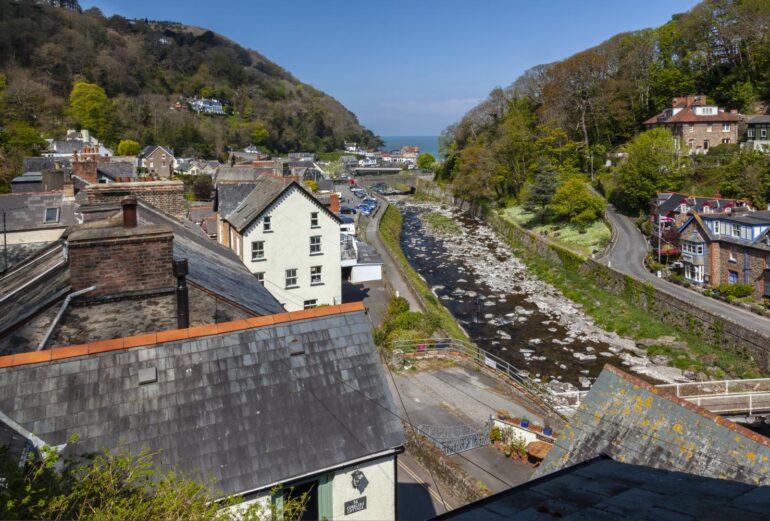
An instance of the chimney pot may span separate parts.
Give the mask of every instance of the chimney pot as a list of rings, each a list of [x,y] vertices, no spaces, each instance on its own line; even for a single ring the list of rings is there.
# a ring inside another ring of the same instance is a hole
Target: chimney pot
[[[137,227],[137,198],[134,196],[127,196],[122,199],[121,203],[123,211],[123,224],[124,228],[133,228]]]

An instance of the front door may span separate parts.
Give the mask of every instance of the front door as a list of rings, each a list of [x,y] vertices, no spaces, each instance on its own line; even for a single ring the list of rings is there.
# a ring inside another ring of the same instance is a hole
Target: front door
[[[319,519],[319,497],[318,492],[319,484],[319,480],[315,480],[290,487],[284,488],[284,504],[292,498],[300,498],[303,494],[307,494],[307,500],[304,512],[298,519],[305,521],[314,521]]]

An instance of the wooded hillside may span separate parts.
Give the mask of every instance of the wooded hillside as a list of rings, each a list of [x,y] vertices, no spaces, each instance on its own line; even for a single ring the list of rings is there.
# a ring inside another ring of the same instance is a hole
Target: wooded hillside
[[[213,32],[172,22],[129,20],[119,16],[105,17],[97,8],[80,12],[27,1],[0,0],[0,70],[6,81],[0,80],[0,124],[5,130],[0,139],[6,162],[15,160],[16,150],[9,145],[31,137],[30,128],[52,137],[78,123],[67,108],[74,83],[81,81],[102,87],[110,101],[109,120],[98,137],[112,146],[121,139],[132,139],[144,144],[161,144],[173,147],[178,154],[215,157],[230,147],[241,147],[255,142],[279,153],[291,150],[323,151],[341,148],[346,139],[373,146],[379,139],[360,125],[355,116],[333,98],[297,80],[291,74],[253,50],[246,49]],[[217,98],[225,103],[227,116],[203,116],[184,110],[170,111],[181,95]],[[29,144],[27,152],[38,145]]]
[[[687,13],[675,15],[669,23],[657,28],[620,34],[601,44],[558,62],[537,66],[526,72],[509,87],[494,89],[487,100],[467,113],[461,121],[445,130],[442,141],[446,161],[441,176],[454,182],[457,191],[491,199],[518,197],[521,189],[532,180],[539,159],[546,158],[564,171],[598,172],[608,152],[625,143],[642,130],[642,122],[670,105],[673,97],[690,94],[706,94],[714,102],[728,109],[738,109],[745,114],[765,113],[770,97],[770,3],[766,0],[706,0]]]

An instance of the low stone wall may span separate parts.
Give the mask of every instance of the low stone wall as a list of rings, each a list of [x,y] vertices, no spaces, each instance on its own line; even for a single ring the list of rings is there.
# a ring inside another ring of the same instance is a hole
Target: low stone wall
[[[685,300],[675,295],[603,265],[592,259],[587,259],[547,239],[520,227],[504,219],[493,211],[477,208],[470,208],[474,214],[483,219],[506,241],[544,258],[569,270],[578,271],[609,292],[624,298],[632,305],[646,309],[650,315],[683,331],[697,336],[724,349],[741,354],[756,361],[763,369],[770,370],[770,338],[738,322],[700,307],[697,302],[698,295],[693,292],[693,298]],[[418,188],[442,201],[463,208],[463,203],[433,183],[420,182]],[[465,203],[466,210],[469,205]]]
[[[472,478],[461,468],[449,459],[433,444],[426,438],[416,432],[413,428],[405,425],[406,443],[406,451],[427,469],[444,485],[450,488],[456,497],[468,503],[473,502],[489,495],[489,489],[479,486],[478,482]]]

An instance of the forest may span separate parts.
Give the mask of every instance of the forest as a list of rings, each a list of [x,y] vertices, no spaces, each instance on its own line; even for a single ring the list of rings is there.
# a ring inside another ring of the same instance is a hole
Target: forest
[[[342,148],[345,139],[374,147],[380,140],[370,131],[361,126],[354,115],[333,98],[297,80],[291,74],[257,52],[242,47],[211,31],[171,22],[131,20],[118,16],[105,17],[98,9],[66,9],[27,0],[0,0],[0,182],[17,171],[22,155],[34,155],[45,144],[40,137],[60,137],[67,128],[88,126],[70,106],[72,91],[77,83],[98,86],[96,103],[98,127],[90,129],[104,142],[114,147],[121,139],[170,146],[179,155],[217,158],[229,148],[257,144],[277,153],[292,150],[325,151]],[[225,102],[226,116],[202,116],[186,110],[170,110],[181,97],[214,97]]]
[[[644,132],[642,122],[671,105],[672,97],[690,94],[706,94],[711,102],[746,115],[765,114],[770,98],[770,3],[766,0],[706,0],[660,27],[619,34],[597,46],[557,62],[533,67],[506,88],[495,88],[487,99],[442,133],[441,146],[445,162],[438,176],[459,194],[486,204],[504,205],[523,201],[545,159],[558,173],[562,181],[576,175],[592,181],[597,190],[631,212],[641,211],[654,190],[696,190],[750,198],[760,205],[770,201],[770,173],[766,158],[740,151],[736,145],[714,148],[708,155],[695,158],[677,156],[669,137],[657,130]],[[747,168],[751,171],[750,182],[742,174]]]

